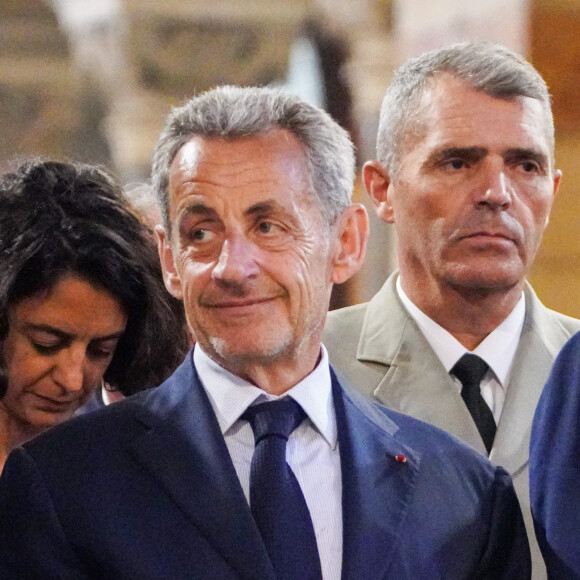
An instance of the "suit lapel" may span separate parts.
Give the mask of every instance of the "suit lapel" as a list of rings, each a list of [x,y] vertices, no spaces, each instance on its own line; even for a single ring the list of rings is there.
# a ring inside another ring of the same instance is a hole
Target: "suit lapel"
[[[529,285],[526,285],[526,315],[519,344],[510,373],[508,388],[492,451],[490,457],[494,462],[503,466],[514,476],[527,466],[532,419],[540,396],[556,355],[560,347],[566,340],[567,336],[561,327],[555,324],[550,312],[540,302]]]
[[[376,398],[390,407],[428,422],[454,434],[485,455],[485,447],[455,385],[423,335],[398,298],[395,285],[396,272],[387,281],[381,290],[369,303],[365,317],[357,354],[358,360],[385,364],[385,375],[375,389]],[[514,476],[527,466],[531,419],[555,356],[567,338],[565,330],[553,320],[553,315],[539,301],[530,286],[526,284],[526,316],[521,338],[511,370],[507,394],[490,459],[503,466]]]
[[[343,491],[343,580],[356,580],[362,578],[379,579],[385,577],[393,557],[414,492],[414,483],[419,471],[420,457],[414,450],[397,442],[393,436],[398,427],[362,395],[344,391],[333,375],[333,391],[337,420],[342,471]],[[408,460],[404,462],[395,460],[396,455],[403,455]]]
[[[453,380],[446,371],[421,331],[400,301],[395,288],[396,272],[387,281],[381,290],[369,303],[365,317],[357,354],[358,360],[385,364],[385,375],[375,389],[375,398],[387,406],[420,419],[452,433],[468,443],[482,454],[486,454],[485,446]]]
[[[194,369],[191,353],[167,382],[151,392],[141,411],[139,419],[147,430],[130,443],[130,451],[161,485],[196,528],[242,578],[249,580],[257,578],[273,579],[273,571],[236,474],[212,408]]]

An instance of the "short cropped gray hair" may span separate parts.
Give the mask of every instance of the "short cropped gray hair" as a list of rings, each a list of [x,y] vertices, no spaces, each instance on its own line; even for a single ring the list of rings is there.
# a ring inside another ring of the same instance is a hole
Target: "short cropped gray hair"
[[[214,137],[239,138],[252,136],[280,128],[290,131],[303,146],[311,181],[310,187],[318,200],[322,212],[328,223],[332,224],[345,208],[350,205],[355,171],[354,148],[347,132],[342,128],[324,111],[278,88],[221,86],[193,98],[170,113],[155,147],[152,166],[152,184],[161,205],[166,232],[170,233],[168,202],[168,191],[170,167],[179,149],[194,137],[209,138]]]
[[[554,140],[554,127],[549,93],[545,82],[535,68],[521,56],[502,46],[487,42],[464,42],[431,51],[409,60],[396,71],[384,97],[381,109],[377,143],[377,157],[392,176],[396,175],[408,138],[419,135],[422,127],[421,99],[425,91],[439,74],[448,73],[467,83],[475,89],[495,98],[508,99],[524,96],[539,100],[545,112],[546,133],[553,152]]]

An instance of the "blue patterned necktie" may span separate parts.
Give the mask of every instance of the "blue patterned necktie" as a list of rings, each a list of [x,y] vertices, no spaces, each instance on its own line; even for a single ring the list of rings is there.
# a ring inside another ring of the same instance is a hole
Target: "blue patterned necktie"
[[[254,433],[255,449],[251,463],[250,486],[250,502],[251,510],[268,552],[278,580],[321,580],[322,576],[319,555],[311,517],[299,484],[286,459],[286,444],[289,436],[305,417],[304,411],[292,398],[285,398],[252,406],[247,409],[241,418],[250,422]]]
[[[462,388],[461,395],[478,429],[483,440],[488,453],[491,451],[496,431],[496,424],[492,413],[489,407],[481,395],[481,391],[480,384],[489,367],[481,358],[476,355],[466,353],[460,358],[451,371],[462,383]]]

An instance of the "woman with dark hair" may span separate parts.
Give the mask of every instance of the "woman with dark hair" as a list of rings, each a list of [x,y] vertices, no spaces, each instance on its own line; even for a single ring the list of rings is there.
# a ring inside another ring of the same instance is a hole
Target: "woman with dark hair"
[[[10,449],[45,429],[70,417],[104,381],[125,395],[157,385],[168,376],[182,359],[188,344],[181,307],[165,290],[155,244],[149,228],[139,219],[117,184],[103,168],[88,165],[41,161],[25,163],[0,179],[0,470]]]

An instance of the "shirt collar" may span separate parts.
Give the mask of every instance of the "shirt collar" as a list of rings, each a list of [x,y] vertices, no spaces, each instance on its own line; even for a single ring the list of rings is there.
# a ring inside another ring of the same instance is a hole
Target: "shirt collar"
[[[525,317],[525,299],[523,291],[521,296],[512,311],[505,320],[488,335],[472,352],[482,358],[492,370],[501,386],[505,388],[509,377],[509,373],[519,341]],[[466,353],[467,349],[446,330],[421,311],[408,297],[403,290],[399,277],[396,284],[398,294],[405,307],[420,329],[442,363],[446,371],[450,371],[458,360]]]
[[[233,374],[210,358],[197,343],[193,355],[196,370],[216,415],[222,435],[231,429],[248,407],[254,403],[277,399],[286,396],[291,396],[302,408],[310,420],[333,449],[337,443],[337,425],[332,396],[331,379],[327,351],[321,344],[321,357],[315,368],[310,374],[280,397],[268,394],[258,387]]]

